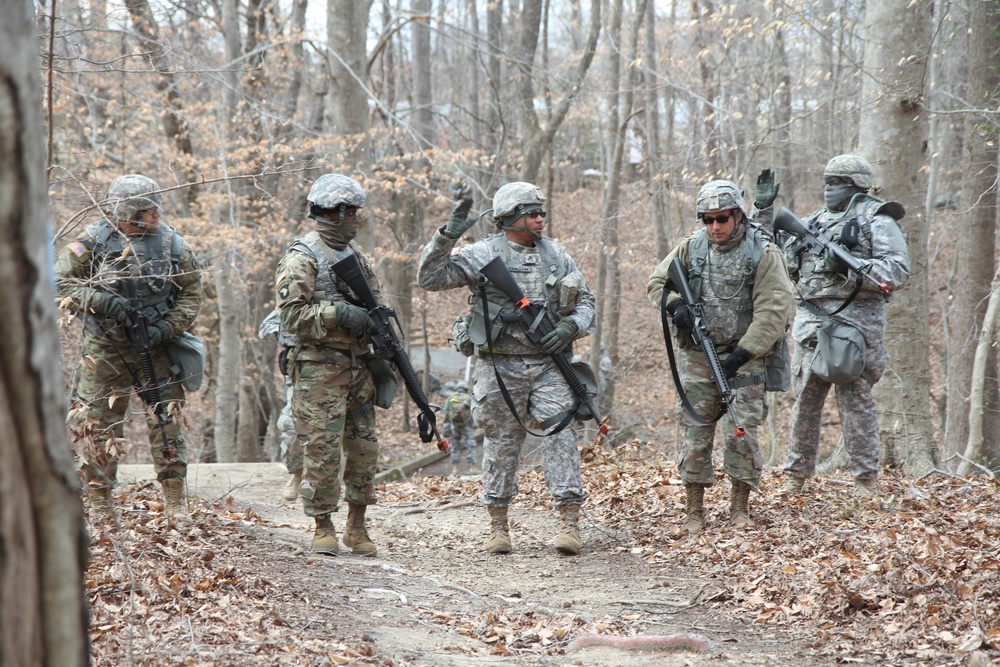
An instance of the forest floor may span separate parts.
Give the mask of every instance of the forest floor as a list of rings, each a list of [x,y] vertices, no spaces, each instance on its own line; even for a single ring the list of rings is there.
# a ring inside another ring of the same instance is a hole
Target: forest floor
[[[483,552],[488,517],[478,502],[478,477],[442,477],[446,461],[408,480],[379,485],[380,502],[370,509],[370,533],[380,549],[375,558],[310,554],[311,525],[298,504],[279,499],[286,476],[282,464],[192,465],[189,480],[195,524],[185,529],[167,524],[149,465],[122,466],[118,523],[92,524],[92,558],[87,585],[92,617],[92,654],[96,665],[204,665],[551,666],[790,665],[1000,665],[1000,515],[995,511],[1000,483],[937,476],[917,481],[883,477],[884,497],[872,502],[853,497],[848,477],[824,476],[793,500],[775,494],[780,478],[768,471],[752,506],[757,526],[739,531],[727,526],[729,483],[722,478],[707,493],[707,531],[697,538],[681,533],[683,490],[672,464],[644,448],[624,446],[610,459],[603,450],[584,449],[585,481],[592,494],[582,522],[584,549],[578,557],[559,556],[551,544],[559,526],[539,473],[526,470],[511,512],[514,553],[501,557]],[[586,645],[594,635],[624,644]],[[334,515],[339,534],[347,511]],[[704,638],[679,643],[687,634]]]

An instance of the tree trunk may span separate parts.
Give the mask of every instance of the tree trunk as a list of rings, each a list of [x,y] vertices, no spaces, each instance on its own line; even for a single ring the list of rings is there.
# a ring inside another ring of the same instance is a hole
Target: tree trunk
[[[435,126],[431,106],[433,102],[430,33],[429,21],[432,9],[431,0],[413,0],[412,6],[414,15],[424,17],[412,23],[413,54],[413,86],[414,118],[413,127],[420,149],[425,150],[435,145]]]
[[[908,474],[922,474],[935,467],[937,454],[930,421],[930,380],[928,355],[912,354],[912,350],[927,350],[929,343],[928,275],[928,224],[920,206],[925,185],[923,173],[919,166],[925,163],[926,115],[923,105],[923,79],[931,38],[931,0],[920,0],[915,7],[907,0],[886,0],[866,5],[863,97],[860,137],[861,149],[871,158],[884,193],[889,198],[908,203],[911,213],[904,222],[910,257],[911,278],[908,288],[895,294],[887,310],[888,322],[884,343],[894,359],[875,389],[879,409],[883,463],[901,467]]]
[[[50,248],[43,133],[39,124],[41,101],[38,84],[36,32],[28,4],[9,3],[0,22],[0,280],[5,287],[0,306],[0,424],[4,437],[0,438],[0,667],[76,666],[89,664],[88,615],[83,591],[88,539],[84,529],[79,480],[74,468],[65,428],[66,404],[63,392]]]
[[[661,147],[658,82],[654,75],[657,61],[656,34],[656,14],[655,3],[646,3],[646,12],[644,42],[647,71],[644,78],[645,114],[645,129],[646,143],[644,157],[647,169],[647,176],[651,190],[650,201],[650,211],[654,250],[657,259],[662,260],[670,252],[669,235],[666,222],[666,205],[667,181],[664,174],[660,173]]]

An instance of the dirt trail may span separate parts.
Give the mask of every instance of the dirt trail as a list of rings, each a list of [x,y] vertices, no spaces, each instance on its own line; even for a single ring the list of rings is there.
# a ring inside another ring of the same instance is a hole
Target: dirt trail
[[[556,512],[514,505],[511,512],[514,552],[506,556],[489,556],[480,549],[486,533],[486,515],[475,498],[476,480],[470,478],[468,498],[442,506],[435,502],[382,502],[370,509],[370,531],[380,551],[374,560],[355,556],[319,557],[306,552],[312,525],[298,504],[279,500],[286,475],[281,464],[200,464],[189,467],[190,494],[212,501],[232,496],[235,509],[250,508],[267,521],[246,528],[242,542],[216,558],[242,572],[257,575],[270,584],[269,602],[293,636],[291,640],[325,639],[368,653],[376,664],[439,667],[506,665],[654,666],[735,664],[740,665],[807,666],[836,664],[810,655],[802,646],[809,639],[753,624],[751,618],[741,625],[714,610],[726,601],[705,599],[712,580],[665,566],[650,564],[633,554],[630,538],[586,519],[583,523],[584,552],[575,557],[560,557],[551,545],[558,528]],[[619,634],[662,635],[693,632],[707,637],[714,647],[712,653],[631,651],[607,647],[588,647],[564,653],[570,639],[608,628]],[[122,466],[119,477],[122,483],[152,480],[151,466]],[[274,664],[306,664],[295,659],[274,655]],[[347,513],[333,515],[339,532]]]

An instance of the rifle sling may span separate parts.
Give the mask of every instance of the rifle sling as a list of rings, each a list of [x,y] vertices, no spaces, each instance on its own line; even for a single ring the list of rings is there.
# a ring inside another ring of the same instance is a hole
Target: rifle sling
[[[727,410],[724,400],[718,413],[714,419],[706,420],[698,414],[689,400],[681,382],[671,340],[667,315],[666,302],[670,291],[664,286],[661,297],[660,309],[661,323],[672,375],[676,390],[687,415],[699,426],[709,426],[715,424],[723,417]]]

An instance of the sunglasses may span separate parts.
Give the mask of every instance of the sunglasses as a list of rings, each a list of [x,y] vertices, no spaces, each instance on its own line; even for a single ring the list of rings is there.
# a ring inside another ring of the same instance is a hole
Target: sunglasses
[[[715,216],[702,215],[702,222],[707,226],[713,224],[713,223],[723,225],[727,223],[733,217],[731,213],[727,213]]]
[[[534,210],[525,213],[525,216],[531,218],[540,218],[544,219],[548,213],[543,210]]]

